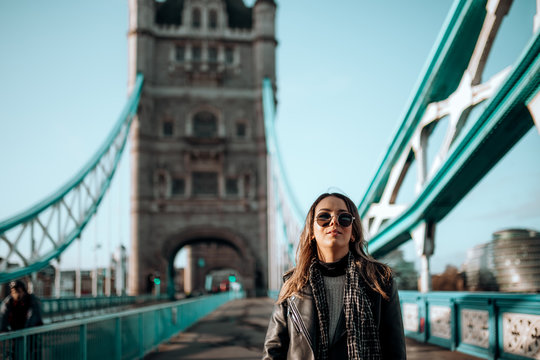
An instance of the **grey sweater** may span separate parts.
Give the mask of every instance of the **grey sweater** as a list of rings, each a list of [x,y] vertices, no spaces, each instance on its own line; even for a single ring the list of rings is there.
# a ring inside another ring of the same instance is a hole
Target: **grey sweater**
[[[325,288],[329,311],[329,341],[332,342],[335,332],[343,307],[344,287],[345,287],[346,277],[345,275],[330,277],[332,276],[323,276],[323,279]]]

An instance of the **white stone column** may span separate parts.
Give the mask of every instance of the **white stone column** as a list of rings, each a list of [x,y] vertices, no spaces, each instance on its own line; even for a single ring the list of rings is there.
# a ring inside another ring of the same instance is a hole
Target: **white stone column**
[[[126,250],[124,246],[120,245],[117,250],[115,260],[115,287],[117,296],[125,295],[126,293],[127,257]]]
[[[78,254],[78,258],[77,267],[75,273],[75,296],[77,297],[81,297],[81,270],[80,266],[81,262],[81,239],[80,236],[77,240]]]
[[[419,291],[424,293],[432,290],[431,282],[430,263],[430,258],[434,251],[434,241],[435,223],[431,222],[426,222],[424,221],[415,228],[411,233],[411,234],[416,246],[417,254],[420,258],[421,264],[420,282]]]
[[[55,269],[55,284],[54,282],[55,288],[55,296],[56,298],[60,298],[61,296],[61,276],[60,261],[60,257],[59,259],[58,257],[57,262]]]
[[[98,295],[98,281],[97,276],[98,278],[98,272],[96,267],[95,266],[92,270],[91,274],[92,284],[92,295],[93,297],[97,297]]]
[[[430,256],[426,255],[421,255],[420,259],[421,263],[420,281],[419,286],[419,291],[423,293],[430,292],[432,289],[431,277],[430,266]]]
[[[193,290],[193,276],[195,272],[193,268],[197,265],[194,262],[191,246],[187,245],[189,246],[185,246],[186,256],[186,262],[184,270],[184,293],[188,294],[192,292]]]
[[[111,296],[111,270],[112,266],[110,263],[109,266],[105,268],[105,296]]]
[[[28,284],[27,288],[29,293],[34,293],[36,292],[37,276],[37,272],[33,272],[31,275],[31,280]]]

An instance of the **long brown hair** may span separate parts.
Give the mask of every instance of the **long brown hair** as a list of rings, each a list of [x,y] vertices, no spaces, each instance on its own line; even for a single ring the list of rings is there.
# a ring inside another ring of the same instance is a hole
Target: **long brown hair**
[[[344,200],[348,210],[355,218],[352,224],[352,237],[349,243],[349,251],[353,254],[356,264],[360,271],[360,273],[367,285],[380,294],[383,298],[389,299],[384,289],[385,285],[391,277],[391,269],[386,265],[379,262],[369,255],[367,251],[367,241],[365,240],[359,214],[355,204],[346,196],[340,193],[322,193],[315,201],[310,208],[308,212],[303,230],[301,234],[296,256],[296,267],[289,272],[290,277],[285,281],[279,294],[278,303],[282,302],[294,294],[301,296],[301,290],[307,283],[309,279],[309,269],[311,264],[317,257],[317,251],[313,227],[316,207],[324,198],[332,196]]]

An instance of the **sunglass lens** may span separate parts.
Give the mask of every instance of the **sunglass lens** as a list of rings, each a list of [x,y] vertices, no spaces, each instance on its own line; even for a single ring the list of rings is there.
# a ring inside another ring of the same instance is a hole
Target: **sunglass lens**
[[[343,213],[339,215],[338,220],[339,224],[344,227],[347,227],[351,225],[353,220],[353,216],[351,214],[345,213]]]
[[[319,225],[323,227],[324,227],[328,226],[330,222],[332,217],[331,216],[329,213],[321,213],[317,216],[316,220]]]

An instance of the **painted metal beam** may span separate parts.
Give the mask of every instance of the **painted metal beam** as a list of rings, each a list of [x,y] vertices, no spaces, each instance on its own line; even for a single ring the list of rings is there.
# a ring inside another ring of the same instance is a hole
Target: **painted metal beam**
[[[427,108],[428,104],[448,98],[458,87],[460,80],[455,74],[462,74],[467,67],[481,31],[483,22],[486,15],[486,0],[458,0],[455,1],[423,70],[420,78],[400,125],[375,175],[358,207],[360,216],[364,218],[371,204],[379,202],[393,167],[398,161],[411,139]]]
[[[47,266],[51,260],[59,257],[62,253],[81,233],[97,210],[110,184],[113,177],[129,134],[130,125],[137,110],[144,80],[142,75],[138,75],[134,88],[117,122],[105,141],[95,154],[81,170],[64,185],[51,195],[28,209],[6,220],[0,222],[0,241],[8,252],[0,254],[0,283],[31,274]],[[10,266],[15,262],[15,267]]]
[[[430,178],[414,202],[401,215],[384,225],[378,233],[369,242],[370,252],[376,256],[382,256],[410,238],[410,230],[423,220],[427,220],[436,222],[442,219],[480,180],[534,124],[527,106],[531,99],[538,94],[540,81],[540,32],[537,32],[526,47],[515,67],[492,98],[487,103],[483,112],[465,136],[451,148],[448,157],[434,176]]]

